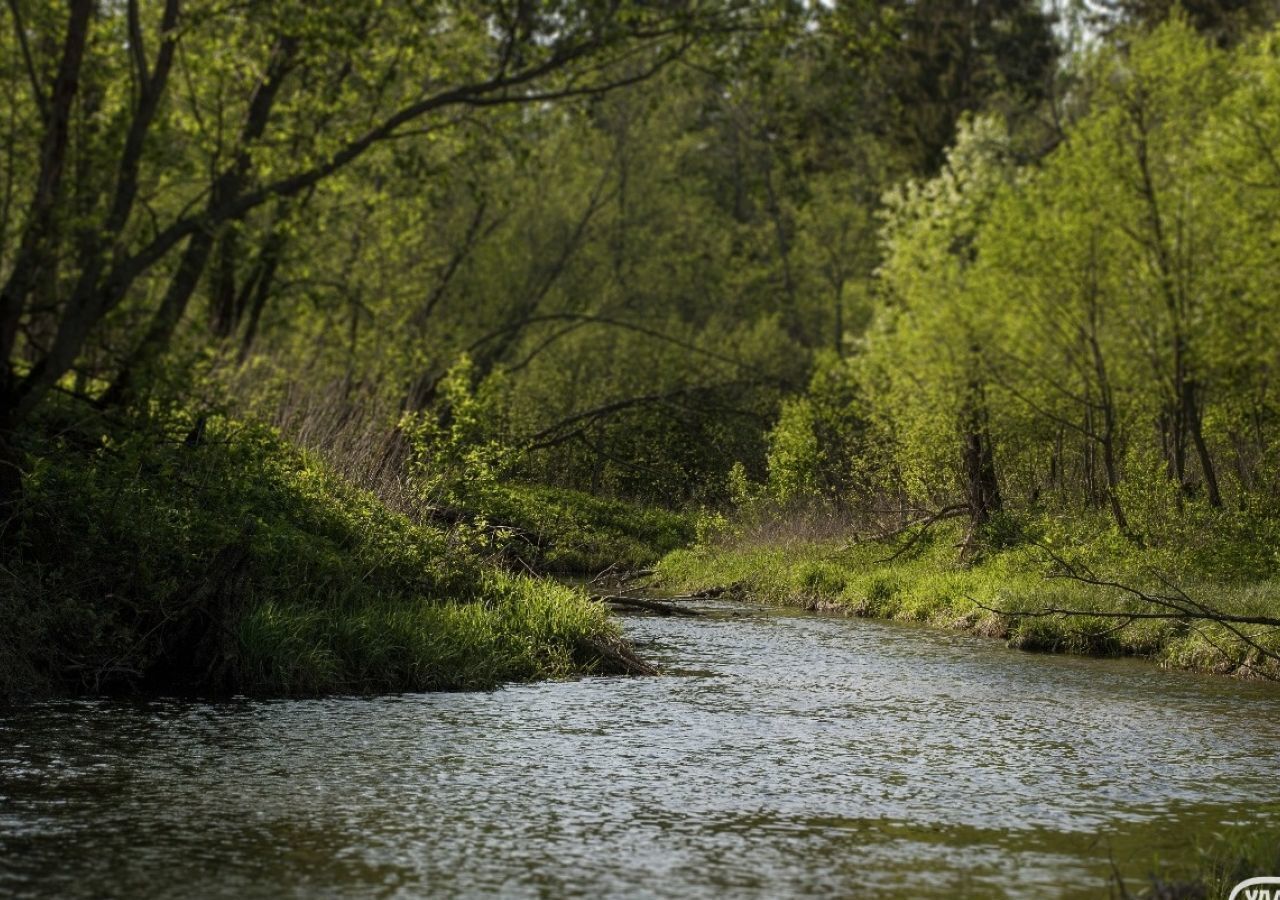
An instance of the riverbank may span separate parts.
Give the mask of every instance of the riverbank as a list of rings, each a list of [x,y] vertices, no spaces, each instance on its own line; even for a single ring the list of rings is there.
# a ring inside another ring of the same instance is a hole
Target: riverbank
[[[726,589],[756,601],[917,623],[1001,639],[1014,647],[1030,651],[1145,658],[1170,668],[1246,677],[1275,672],[1275,665],[1241,643],[1225,625],[1141,617],[1153,610],[1124,591],[1048,576],[1054,564],[1042,545],[1020,544],[984,553],[976,564],[961,564],[956,551],[961,529],[943,524],[894,559],[895,547],[878,542],[852,544],[842,538],[722,536],[702,545],[668,554],[657,567],[656,577],[667,587],[684,592]],[[1174,577],[1176,588],[1224,613],[1280,617],[1280,585],[1270,579],[1230,580],[1198,566],[1192,555],[1152,550],[1126,556],[1102,541],[1089,546],[1081,542],[1062,550],[1086,561],[1092,570],[1124,584],[1152,590],[1168,590],[1161,578]],[[1275,633],[1263,633],[1257,640],[1270,650],[1280,649]],[[1084,615],[1044,614],[1045,609],[1081,611]]]
[[[659,883],[668,896],[774,898],[803,895],[911,897],[1104,896],[1117,868],[1134,898],[1158,875],[1168,882],[1188,882],[1210,835],[1228,822],[1261,826],[1272,811],[1280,724],[1280,693],[1272,685],[1158,673],[1140,664],[1011,653],[992,641],[844,617],[716,603],[707,617],[637,616],[622,620],[626,633],[673,674],[659,679],[576,679],[515,686],[484,695],[434,693],[311,701],[54,703],[0,715],[0,730],[14,748],[0,771],[7,806],[0,828],[0,884],[20,893],[144,896],[188,884],[191,892],[370,895],[393,883],[401,893],[484,896],[553,890],[566,897],[643,895]]]
[[[200,419],[176,413],[111,422],[79,407],[53,410],[24,446],[29,462],[21,504],[5,528],[0,588],[0,702],[70,694],[164,693],[298,695],[490,688],[500,684],[627,669],[627,648],[608,613],[579,590],[502,571],[490,562],[491,536],[476,528],[415,522],[345,481],[265,427],[219,417]]]

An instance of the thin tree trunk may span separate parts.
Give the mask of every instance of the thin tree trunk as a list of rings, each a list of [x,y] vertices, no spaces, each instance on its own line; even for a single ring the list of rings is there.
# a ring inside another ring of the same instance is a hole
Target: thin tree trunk
[[[1221,509],[1222,501],[1214,464],[1203,435],[1203,419],[1200,407],[1196,398],[1197,392],[1195,382],[1189,382],[1185,389],[1187,409],[1186,417],[1189,425],[1189,429],[1197,454],[1206,489],[1206,497],[1211,506]]]
[[[844,279],[837,281],[834,292],[834,349],[838,358],[843,359],[844,355],[844,346],[843,342],[844,330],[844,305],[843,301]]]
[[[1169,418],[1172,427],[1171,442],[1173,454],[1173,468],[1175,481],[1185,494],[1189,491],[1186,468],[1186,450],[1188,423],[1188,404],[1186,394],[1189,385],[1185,369],[1185,354],[1184,343],[1180,335],[1175,340],[1173,370],[1172,400]]]
[[[237,266],[239,259],[239,241],[236,223],[232,222],[223,230],[217,242],[214,253],[215,261],[209,284],[210,300],[210,328],[216,338],[225,339],[234,332],[238,324],[237,309]]]
[[[253,282],[253,292],[248,311],[248,321],[240,343],[239,362],[243,363],[249,356],[259,328],[263,311],[270,295],[283,253],[286,239],[283,231],[277,231],[269,236],[260,256],[258,264],[259,268]]]
[[[1120,476],[1117,459],[1116,448],[1117,425],[1114,398],[1105,359],[1098,338],[1098,319],[1099,311],[1096,304],[1090,309],[1090,330],[1088,341],[1094,365],[1094,374],[1098,384],[1099,405],[1102,417],[1102,430],[1098,441],[1101,445],[1107,497],[1114,521],[1122,533],[1133,538],[1119,495]]]
[[[114,405],[125,402],[133,388],[138,371],[157,359],[168,347],[205,269],[216,239],[215,226],[209,222],[191,236],[162,301],[152,318],[142,340],[122,365],[111,385],[102,397],[103,404]],[[251,163],[248,149],[264,132],[281,85],[292,65],[298,44],[294,38],[281,39],[266,73],[255,90],[239,142],[240,148],[235,164],[215,181],[208,200],[207,211],[211,220],[215,211],[225,205],[243,189]]]
[[[970,399],[965,416],[966,426],[963,442],[963,465],[972,528],[976,529],[988,523],[993,513],[998,512],[1002,506],[992,444],[990,439],[983,392],[980,384],[975,381],[970,384]]]
[[[794,340],[801,341],[803,337],[798,305],[796,287],[792,269],[790,241],[778,196],[773,181],[772,164],[768,157],[766,147],[763,171],[763,179],[766,190],[767,208],[773,228],[783,280],[783,296],[787,304],[783,312],[783,321],[789,336]]]

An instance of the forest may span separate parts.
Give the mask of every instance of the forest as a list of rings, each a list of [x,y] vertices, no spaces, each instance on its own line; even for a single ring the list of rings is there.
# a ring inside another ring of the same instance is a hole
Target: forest
[[[0,711],[54,698],[304,698],[471,690],[700,668],[615,612],[694,617],[783,608],[917,624],[984,647],[1081,655],[1122,698],[1131,656],[1162,677],[1231,676],[1184,683],[1271,710],[1280,662],[1280,5],[1272,0],[356,0],[7,0],[0,12]],[[1217,851],[1188,892],[1149,896],[1207,896],[1280,860],[1267,838]],[[804,661],[827,666],[861,639],[816,645]],[[996,658],[1037,684],[1030,653]]]
[[[1274,673],[1280,436],[1277,388],[1280,40],[1273,3],[831,3],[268,3],[9,0],[3,31],[0,221],[0,490],[5,512],[0,681],[6,695],[169,686],[285,692],[467,685],[630,665],[608,619],[574,592],[531,576],[653,566],[669,584],[742,590],[868,614],[964,623],[1028,647],[1131,653],[1226,673]]]

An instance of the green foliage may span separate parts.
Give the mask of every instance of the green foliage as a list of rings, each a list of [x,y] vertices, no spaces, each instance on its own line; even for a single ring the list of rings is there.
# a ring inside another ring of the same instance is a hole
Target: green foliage
[[[770,498],[782,506],[818,501],[840,504],[864,501],[874,487],[874,478],[868,478],[878,462],[877,449],[870,443],[855,366],[833,352],[818,353],[807,392],[802,396],[784,402],[778,421],[769,433],[768,474],[767,490]]]
[[[213,416],[193,447],[183,440],[192,419],[102,424],[79,422],[44,452],[26,484],[26,498],[10,533],[0,611],[6,643],[3,694],[12,696],[25,688],[111,690],[141,687],[281,693],[491,687],[503,681],[563,676],[599,665],[582,641],[614,633],[604,611],[573,590],[496,574],[447,532],[409,522],[261,427]]]
[[[818,471],[823,459],[823,453],[814,430],[814,415],[811,403],[805,397],[784,402],[778,422],[770,433],[770,447],[768,457],[769,478],[768,487],[771,496],[782,504],[815,497],[818,489]]]
[[[504,486],[490,497],[485,510],[490,519],[512,530],[506,548],[526,564],[539,571],[572,574],[595,574],[609,567],[631,570],[648,566],[669,551],[687,545],[696,536],[691,516],[657,507],[601,498],[567,489],[513,484]]]
[[[1008,138],[994,119],[980,118],[965,123],[941,173],[931,180],[908,182],[887,197],[884,262],[880,272],[887,299],[866,337],[866,349],[859,362],[871,423],[893,449],[890,476],[900,480],[910,495],[926,500],[961,483],[959,459],[962,436],[976,410],[990,407],[983,399],[989,380],[981,359],[991,343],[989,328],[990,303],[970,288],[979,230],[996,195],[1013,179]]]
[[[640,565],[689,542],[743,538],[786,513],[812,531],[969,508],[970,528],[926,536],[887,573],[865,558],[868,582],[827,560],[776,580],[814,599],[915,618],[970,613],[958,599],[968,578],[1027,575],[1013,564],[1033,537],[1127,566],[1145,558],[1182,577],[1266,582],[1280,565],[1280,399],[1273,384],[1280,344],[1278,179],[1280,38],[1258,9],[1134,2],[1117,7],[1142,26],[1062,50],[1041,2],[600,4],[555,0],[510,15],[504,3],[80,4],[25,0],[0,11],[0,319],[0,474],[26,473],[8,604],[14,647],[69,634],[49,655],[86,682],[140,680],[163,662],[164,608],[241,549],[250,555],[246,614],[265,684],[482,682],[427,631],[456,632],[492,672],[564,669],[555,653],[511,651],[505,587],[488,584],[482,558],[565,572]],[[1102,646],[1104,628],[1070,638],[1043,620],[1023,627],[1024,644]],[[86,27],[74,94],[50,89],[79,20]],[[194,408],[225,410],[199,448],[181,447]],[[67,393],[120,419],[111,425],[73,425]],[[16,679],[36,678],[34,656],[11,653]],[[960,543],[973,573],[942,564]]]
[[[845,493],[929,510],[958,503],[984,524],[965,551],[984,545],[997,550],[1018,538],[1009,523],[1065,514],[1089,523],[1102,511],[1121,541],[1178,557],[1180,571],[1223,571],[1203,548],[1226,547],[1242,578],[1268,578],[1276,571],[1263,544],[1239,535],[1272,533],[1275,518],[1257,498],[1275,496],[1276,407],[1271,386],[1280,313],[1274,300],[1276,221],[1261,209],[1274,206],[1274,144],[1280,133],[1275,115],[1275,34],[1228,51],[1213,46],[1177,17],[1119,48],[1101,47],[1083,63],[1089,106],[1038,165],[1017,165],[1023,151],[1005,123],[990,115],[965,121],[939,173],[898,186],[886,196],[879,301],[858,353],[848,365],[856,388],[836,419],[855,431],[814,441],[820,388],[789,404],[779,426],[778,483],[784,494],[811,493],[818,462],[843,446],[854,446],[842,478]],[[1008,516],[974,508],[975,447],[984,452]]]
[[[445,374],[440,386],[442,413],[434,409],[404,416],[399,428],[408,440],[411,454],[407,472],[416,491],[426,502],[465,506],[483,506],[494,498],[500,481],[512,466],[513,452],[498,439],[502,418],[500,385],[491,379],[478,391],[473,388],[474,367],[472,360],[465,355]]]
[[[753,482],[747,472],[745,465],[740,461],[735,461],[731,467],[727,476],[727,492],[729,501],[739,509],[747,509],[760,498],[760,486]]]
[[[940,523],[910,553],[891,558],[895,547],[877,541],[858,544],[800,536],[784,542],[776,533],[763,543],[739,538],[670,553],[658,566],[658,575],[667,586],[682,590],[735,586],[744,596],[765,602],[844,611],[850,614],[913,621],[1005,639],[1011,646],[1032,651],[1141,656],[1168,666],[1228,674],[1250,673],[1257,655],[1232,649],[1232,634],[1225,626],[1203,622],[1194,628],[1172,620],[1138,619],[1119,629],[1115,617],[1088,614],[1145,611],[1125,592],[1103,590],[1070,580],[1046,578],[1051,562],[1038,543],[1121,582],[1156,590],[1167,589],[1164,579],[1173,576],[1192,595],[1229,614],[1277,616],[1276,581],[1242,580],[1238,562],[1249,555],[1248,537],[1241,532],[1199,549],[1189,565],[1178,551],[1139,551],[1098,516],[1091,522],[1076,518],[1019,523],[1003,515],[993,520],[985,551],[975,565],[961,565],[953,550],[962,530],[952,523]],[[1083,616],[1002,616],[997,611],[1036,612],[1048,607],[1082,611]],[[1280,646],[1273,635],[1262,637],[1273,650]]]

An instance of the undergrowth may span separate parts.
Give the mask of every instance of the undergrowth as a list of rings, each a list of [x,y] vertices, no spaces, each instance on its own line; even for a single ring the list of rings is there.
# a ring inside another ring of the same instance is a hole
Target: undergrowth
[[[599,497],[567,489],[533,485],[504,485],[487,496],[484,508],[496,520],[512,526],[515,532],[508,544],[509,551],[540,572],[567,574],[593,574],[608,568],[637,569],[652,565],[666,553],[692,543],[695,535],[692,517],[678,512]]]
[[[0,590],[0,700],[59,693],[149,690],[283,694],[472,688],[600,670],[607,666],[592,648],[618,639],[603,609],[570,588],[497,572],[482,560],[475,531],[414,523],[261,426],[214,416],[205,421],[171,409],[109,421],[71,406],[54,408],[28,440],[24,498],[5,528]]]

